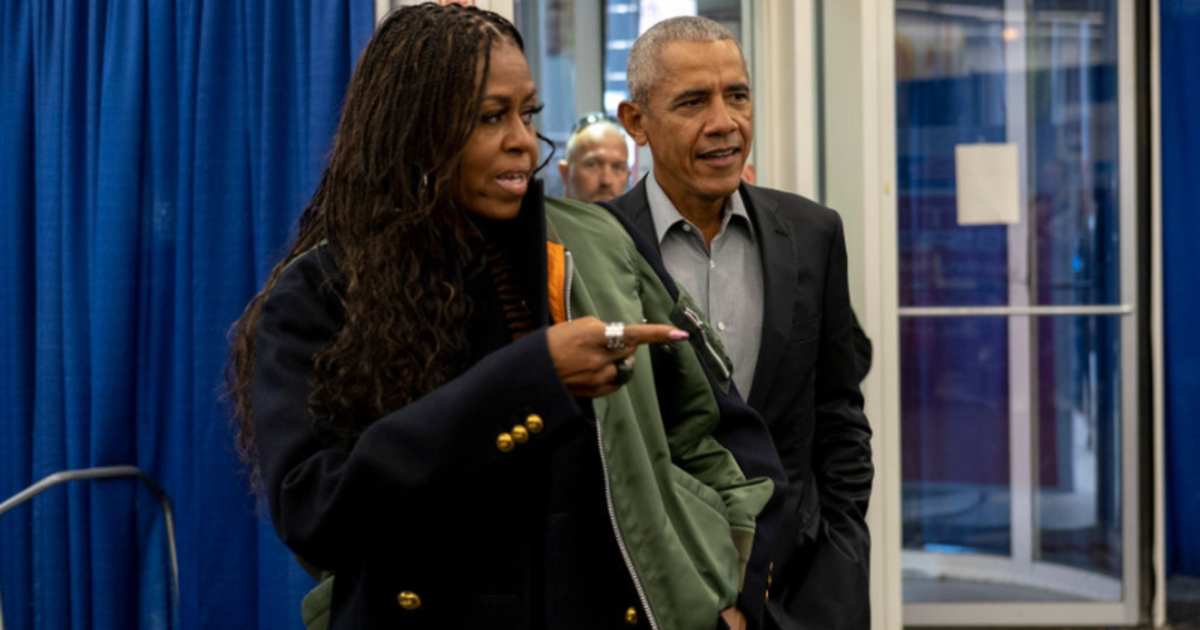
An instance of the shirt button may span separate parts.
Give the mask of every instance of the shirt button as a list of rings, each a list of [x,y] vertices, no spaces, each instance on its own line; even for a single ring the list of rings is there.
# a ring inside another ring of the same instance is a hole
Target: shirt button
[[[718,330],[722,332],[726,330],[726,324],[723,322],[718,322],[717,326]]]
[[[682,229],[686,232],[691,232],[692,229],[690,225],[685,223],[684,225],[683,223]]]
[[[710,260],[710,269],[715,269],[717,265],[715,261]]]

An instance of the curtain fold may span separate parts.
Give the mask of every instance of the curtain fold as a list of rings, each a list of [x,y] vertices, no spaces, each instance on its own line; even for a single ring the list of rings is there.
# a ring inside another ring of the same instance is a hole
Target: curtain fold
[[[262,518],[235,455],[227,405],[221,398],[228,329],[279,255],[322,167],[352,66],[373,28],[373,2],[334,0],[282,4],[265,0],[156,2],[40,0],[0,1],[0,308],[0,396],[8,412],[0,424],[0,500],[58,469],[132,463],[159,480],[175,503],[181,588],[178,620],[171,624],[165,534],[157,501],[132,481],[79,482],[52,490],[0,519],[0,595],[6,628],[299,628],[298,600],[311,584]]]
[[[1200,157],[1200,123],[1196,118],[1196,103],[1200,101],[1200,80],[1195,63],[1200,57],[1200,0],[1161,0],[1162,230],[1164,333],[1166,486],[1167,573],[1200,577],[1200,483],[1200,462],[1194,450],[1200,442],[1200,333],[1194,321],[1200,305],[1194,270],[1196,245],[1200,240],[1200,218],[1195,207],[1200,196],[1200,180],[1195,176]]]

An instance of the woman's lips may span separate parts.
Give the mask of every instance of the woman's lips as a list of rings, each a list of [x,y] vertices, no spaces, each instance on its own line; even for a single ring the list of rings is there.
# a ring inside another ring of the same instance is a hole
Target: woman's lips
[[[524,195],[528,187],[529,177],[528,173],[512,171],[500,174],[495,179],[498,185],[505,190],[515,195],[519,196]]]

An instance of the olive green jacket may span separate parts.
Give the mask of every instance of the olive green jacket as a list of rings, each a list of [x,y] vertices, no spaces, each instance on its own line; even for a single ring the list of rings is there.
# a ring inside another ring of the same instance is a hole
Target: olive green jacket
[[[746,479],[731,454],[711,436],[720,419],[712,382],[704,372],[707,364],[719,387],[728,387],[731,368],[717,338],[684,292],[674,301],[651,266],[643,259],[625,229],[606,210],[594,205],[550,198],[545,201],[550,241],[559,240],[576,263],[567,295],[570,317],[592,315],[604,321],[641,322],[670,322],[691,332],[691,342],[657,347],[639,346],[632,381],[614,393],[593,401],[607,482],[609,511],[619,543],[654,627],[688,629],[712,627],[720,610],[734,605],[754,537],[756,517],[771,497],[774,484],[767,478]],[[664,428],[663,408],[671,410],[675,421]]]
[[[746,479],[732,455],[711,436],[721,418],[713,387],[729,388],[731,366],[717,339],[684,292],[674,300],[652,267],[641,256],[628,233],[610,213],[595,205],[549,198],[545,199],[550,310],[555,321],[593,316],[607,322],[671,322],[692,334],[688,343],[637,348],[632,380],[612,394],[593,400],[597,442],[604,471],[606,500],[613,531],[651,627],[661,630],[691,630],[715,627],[720,611],[735,604],[754,538],[756,517],[773,495],[773,482],[766,478]],[[326,627],[333,579],[329,576],[304,599],[302,614],[309,630]]]

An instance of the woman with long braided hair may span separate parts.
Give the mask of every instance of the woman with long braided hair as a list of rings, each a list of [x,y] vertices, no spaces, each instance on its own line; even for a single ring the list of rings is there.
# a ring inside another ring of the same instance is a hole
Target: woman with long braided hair
[[[771,495],[771,481],[747,479],[732,457],[710,437],[720,419],[735,425],[742,410],[720,411],[729,377],[709,331],[641,258],[615,219],[593,205],[550,216],[562,203],[541,197],[535,115],[541,108],[517,30],[501,16],[471,7],[429,4],[402,8],[381,22],[351,80],[329,161],[290,248],[234,326],[228,380],[237,423],[237,444],[283,542],[325,579],[304,602],[310,628],[612,628],[628,624],[659,628],[716,627],[721,610],[732,621],[758,514]],[[616,323],[620,321],[670,320],[676,324]],[[634,371],[634,357],[654,366]]]

